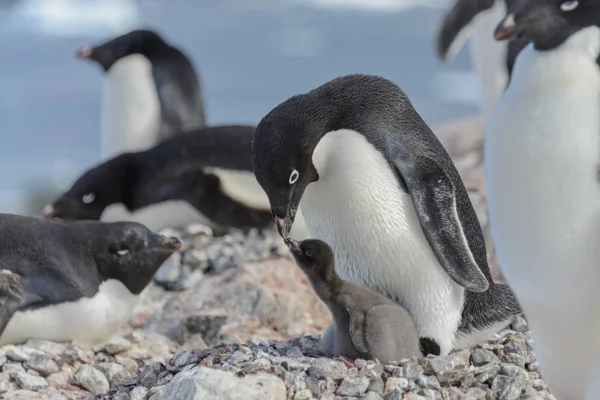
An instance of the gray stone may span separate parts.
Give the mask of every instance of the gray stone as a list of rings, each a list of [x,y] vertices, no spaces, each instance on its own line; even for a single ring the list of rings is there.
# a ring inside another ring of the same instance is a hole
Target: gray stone
[[[320,358],[315,360],[313,364],[308,368],[308,375],[314,377],[318,379],[326,378],[330,378],[334,380],[340,380],[344,378],[348,373],[348,369],[345,364],[339,361],[332,360],[328,359]]]
[[[28,360],[30,356],[21,349],[13,346],[6,353],[6,357],[10,360],[18,362],[23,362]]]
[[[2,372],[6,372],[7,373],[13,378],[15,374],[19,372],[25,372],[25,370],[21,364],[19,363],[8,363],[8,362],[3,365],[2,366]]]
[[[451,387],[447,388],[443,388],[442,391],[442,398],[445,400],[462,400],[466,397],[464,393],[459,389],[455,387]]]
[[[50,387],[41,392],[39,392],[40,398],[40,400],[67,400],[67,397],[60,392],[60,391],[55,388],[51,387]]]
[[[37,391],[47,387],[49,385],[44,378],[40,377],[33,376],[27,373],[23,372],[17,372],[14,376],[14,378],[20,387],[26,390],[33,391]]]
[[[182,279],[185,277],[183,269],[183,265],[180,253],[175,253],[165,261],[154,275],[154,282],[160,287],[168,291],[178,291],[183,289]]]
[[[236,365],[250,361],[252,358],[252,356],[244,353],[241,351],[236,351],[227,359],[227,363],[231,365]]]
[[[57,361],[60,357],[66,350],[66,347],[62,344],[46,340],[37,339],[33,339],[27,341],[24,346],[29,347],[27,348],[37,349],[43,352],[53,360]]]
[[[422,366],[416,362],[410,362],[406,364],[399,367],[394,371],[393,376],[404,378],[411,380],[415,380],[419,378],[423,374],[424,370],[423,366]]]
[[[440,390],[440,384],[438,380],[435,376],[422,375],[422,376],[418,378],[416,382],[418,386],[424,389],[431,389]]]
[[[403,393],[405,389],[409,387],[409,381],[405,378],[399,378],[391,377],[387,379],[385,386],[385,393],[392,392],[390,391],[396,390],[400,392],[401,393]]]
[[[314,398],[311,391],[308,389],[304,389],[295,393],[293,400],[310,400],[314,399]]]
[[[15,390],[14,392],[8,393],[4,395],[3,394],[2,400],[25,400],[34,399],[39,400],[40,396],[38,392],[31,391],[25,390]]]
[[[216,339],[221,328],[224,325],[228,318],[226,312],[219,310],[200,311],[186,318],[184,322],[184,327],[189,334],[200,334],[204,339],[206,341],[210,343]]]
[[[500,370],[501,368],[499,364],[488,364],[487,366],[483,367],[482,368],[481,372],[478,374],[476,378],[479,383],[483,383],[496,376]]]
[[[526,386],[526,382],[522,375],[514,376],[497,375],[494,379],[492,385],[492,398],[495,400],[516,400],[520,395]]]
[[[288,349],[287,348],[286,354],[285,352],[286,356],[291,357],[303,357],[304,355],[300,350],[300,349],[296,347],[292,347]]]
[[[173,399],[202,400],[224,399],[233,400],[286,400],[286,388],[281,380],[271,375],[264,374],[250,375],[240,378],[229,372],[225,372],[203,367],[197,367],[192,370],[180,373],[170,382],[149,399],[154,400],[169,400]]]
[[[490,351],[485,349],[478,348],[473,350],[471,354],[471,363],[477,367],[485,365],[491,363],[500,363],[499,359],[494,353]]]
[[[10,374],[6,372],[2,372],[1,374],[0,372],[0,394],[7,392],[10,388]]]
[[[365,377],[356,377],[352,378],[346,377],[342,381],[336,393],[337,395],[346,396],[359,396],[363,394],[367,391],[370,383],[369,379]]]
[[[74,383],[80,386],[95,395],[99,395],[104,394],[109,391],[109,383],[107,379],[103,373],[96,369],[88,365],[82,365],[76,373],[74,374],[73,379]]]
[[[124,338],[118,337],[113,337],[108,342],[104,343],[103,347],[106,352],[110,354],[115,354],[120,353],[126,351],[130,349],[132,345],[130,341]]]
[[[51,374],[59,371],[58,365],[48,356],[44,354],[35,354],[30,357],[24,364],[25,368],[31,369],[39,373],[41,376],[46,377]]]
[[[462,350],[448,355],[444,357],[435,357],[429,356],[421,360],[425,373],[430,374],[435,374],[439,382],[442,383],[453,384],[458,382],[468,375],[469,371],[470,350]]]
[[[364,400],[383,400],[383,398],[378,394],[374,392],[370,391],[368,392],[367,392],[365,396],[360,399]]]
[[[486,390],[480,389],[482,388],[473,387],[468,390],[466,394],[467,396],[467,400],[486,400],[488,399]]]
[[[116,363],[108,362],[106,363],[100,363],[95,366],[97,369],[103,373],[109,382],[111,387],[116,387],[122,379],[127,377],[131,375],[122,365]]]
[[[144,387],[140,386],[139,387],[135,387],[129,394],[131,400],[145,400],[149,390]]]

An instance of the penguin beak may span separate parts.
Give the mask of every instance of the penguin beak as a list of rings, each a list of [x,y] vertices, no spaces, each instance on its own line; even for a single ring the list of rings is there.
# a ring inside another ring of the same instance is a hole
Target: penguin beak
[[[91,58],[91,57],[93,53],[93,49],[89,46],[86,46],[77,51],[76,55],[78,58],[87,59]]]
[[[302,254],[302,251],[300,246],[300,242],[290,237],[284,238],[284,242],[292,254],[298,256]]]
[[[514,13],[510,13],[504,18],[496,28],[494,34],[494,38],[499,41],[509,39],[515,36],[517,29],[517,25],[515,21]]]
[[[173,253],[181,249],[182,245],[180,240],[174,237],[169,237],[158,235],[156,242],[156,246],[165,250],[171,253]]]

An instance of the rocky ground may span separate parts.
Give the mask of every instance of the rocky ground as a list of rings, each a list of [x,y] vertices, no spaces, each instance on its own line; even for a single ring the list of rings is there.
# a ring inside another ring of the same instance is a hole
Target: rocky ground
[[[188,399],[300,400],[307,399],[478,399],[553,399],[539,374],[524,320],[518,320],[496,340],[472,349],[458,351],[446,357],[405,360],[393,365],[383,365],[370,361],[357,361],[352,369],[339,360],[321,357],[318,346],[318,335],[330,322],[328,311],[314,294],[304,275],[287,256],[287,251],[275,231],[243,233],[235,232],[215,238],[207,227],[197,225],[166,233],[180,236],[185,248],[163,266],[145,292],[129,323],[119,335],[92,349],[82,349],[70,344],[34,340],[21,345],[0,347],[0,399],[39,399],[43,400],[88,399],[147,400]],[[436,132],[453,157],[464,179],[485,231],[489,238],[482,167],[482,123],[477,120],[466,120],[438,128]],[[491,255],[496,280],[503,279]]]

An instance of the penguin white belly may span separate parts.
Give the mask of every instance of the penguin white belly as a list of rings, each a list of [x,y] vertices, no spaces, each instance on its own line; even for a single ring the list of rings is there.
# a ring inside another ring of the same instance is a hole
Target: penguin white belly
[[[600,377],[600,293],[597,288],[600,280],[600,188],[598,178],[600,147],[600,73],[595,61],[600,42],[600,30],[594,27],[580,31],[559,48],[548,52],[536,52],[531,44],[518,57],[511,85],[500,100],[490,122],[485,143],[485,166],[491,230],[501,268],[524,310],[534,335],[534,345],[542,373],[558,399],[586,399],[586,388]]]
[[[106,159],[122,153],[145,150],[157,144],[161,118],[161,107],[153,77],[151,63],[143,56],[135,54],[125,57],[116,62],[108,71],[103,106],[101,152],[102,159]]]
[[[494,32],[495,28],[506,14],[506,7],[503,0],[496,0],[494,6],[477,16],[473,24],[473,34],[469,46],[470,54],[473,66],[479,78],[482,98],[481,101],[481,106],[484,117],[488,118],[492,111],[494,106],[505,89],[508,82],[508,73],[506,65],[507,49],[507,42],[502,42],[494,40]]]
[[[342,278],[374,289],[400,303],[412,314],[421,337],[429,337],[437,340],[443,355],[451,350],[453,339],[460,322],[465,290],[451,280],[439,264],[423,233],[410,197],[400,187],[395,173],[383,156],[360,133],[342,130],[328,133],[322,138],[313,154],[313,163],[319,173],[319,180],[309,184],[300,203],[310,236],[323,240],[334,249],[336,269]]]
[[[99,285],[99,290],[95,296],[90,298],[83,298],[77,301],[54,305],[38,309],[20,312],[16,312],[10,320],[0,338],[0,345],[11,343],[17,344],[33,338],[57,341],[67,341],[71,340],[85,347],[90,347],[110,337],[127,323],[132,311],[136,304],[139,296],[133,294],[118,280],[108,280]]]

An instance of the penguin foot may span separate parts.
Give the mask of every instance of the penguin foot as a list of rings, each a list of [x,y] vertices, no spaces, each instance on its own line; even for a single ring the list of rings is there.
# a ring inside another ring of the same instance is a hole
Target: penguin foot
[[[343,356],[341,356],[337,357],[349,368],[354,368],[355,366],[353,361]]]

